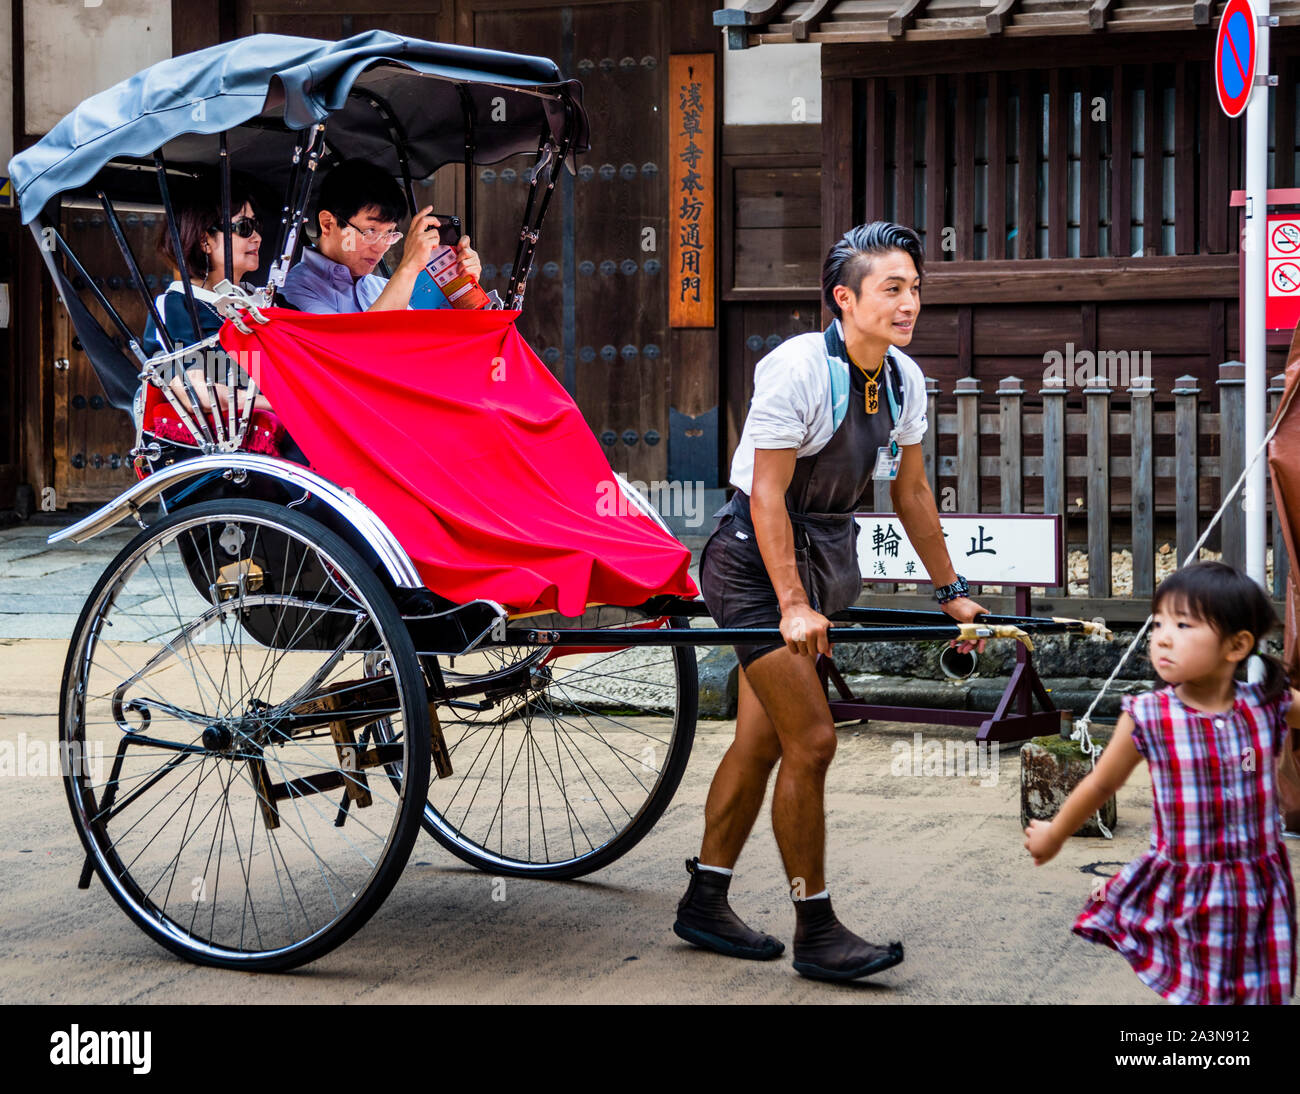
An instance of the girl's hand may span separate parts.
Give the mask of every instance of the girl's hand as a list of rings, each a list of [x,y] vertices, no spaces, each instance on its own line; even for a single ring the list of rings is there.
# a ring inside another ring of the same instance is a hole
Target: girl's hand
[[[1033,858],[1036,866],[1050,861],[1060,851],[1061,843],[1052,833],[1052,826],[1050,822],[1035,820],[1025,830],[1026,839],[1023,845]]]

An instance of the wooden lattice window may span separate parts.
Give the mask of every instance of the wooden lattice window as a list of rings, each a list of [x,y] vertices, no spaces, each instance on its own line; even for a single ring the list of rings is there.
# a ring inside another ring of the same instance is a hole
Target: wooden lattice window
[[[1215,104],[1208,60],[917,76],[872,77],[858,81],[866,154],[861,190],[867,219],[882,217],[913,225],[924,239],[931,261],[1037,258],[1114,257],[1236,252],[1237,240],[1228,203],[1240,161],[1241,125],[1229,123]],[[1290,186],[1300,170],[1297,84],[1284,79],[1271,98],[1270,132],[1274,151],[1280,134],[1283,154],[1270,153],[1270,186]],[[1280,62],[1289,77],[1292,59]]]

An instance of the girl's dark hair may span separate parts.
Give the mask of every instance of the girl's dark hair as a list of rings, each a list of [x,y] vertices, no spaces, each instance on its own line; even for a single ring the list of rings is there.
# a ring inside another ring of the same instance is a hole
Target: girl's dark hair
[[[841,284],[847,286],[856,298],[859,294],[862,282],[871,269],[873,257],[895,250],[902,250],[912,258],[919,276],[923,273],[923,254],[921,242],[916,232],[909,228],[892,222],[877,221],[852,228],[832,246],[824,261],[822,275],[823,297],[827,307],[836,318],[841,318],[841,310],[834,298],[833,289]]]
[[[193,277],[202,275],[206,263],[201,243],[211,229],[222,222],[222,210],[220,176],[214,168],[192,178],[169,183],[169,192],[189,273]],[[233,220],[246,202],[257,211],[253,191],[247,180],[236,173],[231,176],[231,214]],[[156,247],[158,255],[171,266],[179,270],[180,264],[173,249],[170,227],[164,218]]]
[[[1172,600],[1192,616],[1208,624],[1223,638],[1248,630],[1258,644],[1278,625],[1278,619],[1270,600],[1254,580],[1222,562],[1205,561],[1191,564],[1175,572],[1163,581],[1155,592],[1151,604],[1152,614],[1165,602]],[[1282,664],[1271,655],[1259,653],[1267,667],[1262,689],[1265,701],[1274,701],[1290,686]]]

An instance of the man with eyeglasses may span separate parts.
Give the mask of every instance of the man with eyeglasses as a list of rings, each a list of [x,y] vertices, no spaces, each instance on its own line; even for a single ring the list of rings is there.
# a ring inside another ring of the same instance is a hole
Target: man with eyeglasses
[[[394,228],[407,209],[403,192],[394,179],[378,165],[354,158],[338,165],[325,176],[318,202],[319,237],[315,248],[304,248],[301,261],[288,272],[281,295],[292,305],[305,312],[326,313],[407,309],[419,273],[441,241],[438,219],[427,206],[411,219],[401,260],[390,279],[372,273],[389,248],[404,236]],[[458,272],[481,276],[481,261],[466,235],[457,240]]]

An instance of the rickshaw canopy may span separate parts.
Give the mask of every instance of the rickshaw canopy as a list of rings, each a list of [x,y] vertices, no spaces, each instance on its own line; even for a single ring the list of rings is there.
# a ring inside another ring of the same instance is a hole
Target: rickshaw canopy
[[[54,196],[86,184],[114,160],[148,157],[165,145],[171,162],[212,163],[217,155],[216,135],[229,130],[230,154],[239,168],[267,180],[287,171],[294,134],[329,119],[329,144],[345,157],[363,156],[398,172],[397,154],[383,126],[376,123],[374,101],[381,101],[403,128],[413,178],[424,179],[446,163],[465,161],[468,134],[474,163],[494,163],[515,154],[537,150],[539,139],[550,133],[558,145],[566,132],[571,136],[570,155],[588,148],[588,128],[578,81],[565,80],[549,59],[457,45],[440,44],[373,29],[338,42],[262,33],[165,60],[84,101],[35,145],[11,159],[9,170],[24,224],[30,223]]]

